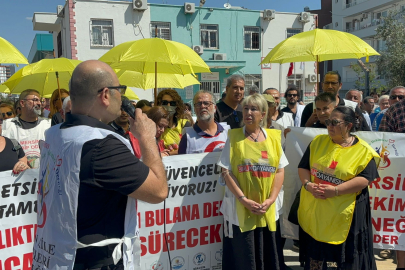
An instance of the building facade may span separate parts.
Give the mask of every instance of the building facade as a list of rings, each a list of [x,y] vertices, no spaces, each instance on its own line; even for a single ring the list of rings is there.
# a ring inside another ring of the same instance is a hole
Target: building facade
[[[405,0],[332,0],[332,29],[348,32],[359,37],[373,47],[376,51],[380,52],[385,49],[385,42],[376,38],[376,28],[383,23],[384,17],[388,16],[390,11],[405,11]],[[351,63],[356,62],[355,58],[348,60],[339,60],[333,61],[333,69],[338,70],[342,76],[343,85],[342,90],[348,90],[354,88],[354,83],[358,78],[356,73],[350,67]],[[381,84],[384,85],[385,81],[383,77],[380,77]],[[376,58],[374,57],[370,57],[370,63],[374,62]],[[365,63],[365,58],[361,60]]]
[[[302,23],[300,19],[301,13],[280,13],[270,10],[275,15],[270,18],[261,11],[248,10],[238,7],[221,8],[199,7],[190,2],[182,6],[162,4],[146,4],[146,0],[141,2],[143,6],[141,11],[130,1],[76,0],[67,0],[65,6],[59,6],[56,13],[35,13],[33,18],[34,30],[41,30],[52,31],[56,56],[82,60],[97,59],[114,46],[127,41],[157,36],[161,38],[180,42],[194,49],[210,67],[212,73],[204,74],[198,74],[200,85],[191,86],[178,91],[185,102],[191,102],[194,93],[200,89],[210,90],[218,99],[225,89],[227,77],[232,74],[240,74],[246,78],[246,89],[255,84],[262,91],[270,86],[280,89],[282,93],[286,90],[288,84],[295,83],[309,95],[313,97],[315,82],[308,80],[308,76],[314,73],[314,63],[296,63],[293,75],[287,78],[288,64],[281,65],[277,64],[260,66],[261,59],[276,45],[286,38],[300,32],[311,30],[316,26],[314,15],[309,14],[306,22]],[[152,101],[152,91],[134,90],[141,97]]]
[[[15,72],[15,66],[13,65],[0,65],[0,84],[3,83],[12,76]]]

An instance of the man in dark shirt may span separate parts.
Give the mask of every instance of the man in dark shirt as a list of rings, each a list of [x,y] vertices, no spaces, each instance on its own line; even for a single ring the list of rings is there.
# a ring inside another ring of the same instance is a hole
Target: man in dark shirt
[[[222,122],[226,122],[232,129],[241,127],[243,123],[242,107],[240,104],[244,96],[245,81],[243,77],[235,74],[230,76],[227,80],[226,93],[226,97],[217,104],[217,109],[214,116],[215,122],[219,123]]]
[[[143,162],[134,156],[128,147],[116,136],[112,134],[94,140],[91,136],[81,147],[79,143],[68,152],[73,158],[80,154],[79,164],[70,164],[71,175],[67,177],[79,177],[80,184],[78,188],[77,209],[77,241],[86,244],[91,244],[112,238],[122,238],[124,234],[125,211],[128,197],[151,203],[159,203],[167,197],[167,183],[165,171],[155,142],[156,124],[145,115],[139,108],[135,110],[135,119],[130,118],[130,130],[138,140],[142,153]],[[60,126],[52,127],[61,130],[53,134],[62,134],[71,136],[72,132],[80,133],[78,127],[86,130],[90,127],[103,132],[115,131],[107,124],[120,116],[121,98],[125,91],[125,87],[120,86],[117,76],[107,64],[93,59],[79,64],[73,72],[70,84],[72,108],[71,114],[66,114],[66,121]],[[114,264],[112,253],[116,244],[106,246],[79,248],[76,252],[74,269],[113,269],[122,266],[122,260],[118,261],[118,266]],[[61,215],[70,206],[63,206],[60,210]],[[51,224],[50,230],[59,224]],[[81,149],[81,154],[74,151]],[[64,142],[63,135],[60,142]]]
[[[344,106],[352,108],[361,120],[361,126],[359,130],[366,131],[370,131],[370,127],[367,124],[363,117],[362,112],[355,102],[345,100],[339,97],[339,91],[342,87],[341,76],[337,71],[328,71],[325,75],[322,85],[323,92],[330,92],[336,96],[337,106]],[[316,114],[313,103],[308,103],[304,109],[301,119],[301,127],[310,127],[318,121]]]

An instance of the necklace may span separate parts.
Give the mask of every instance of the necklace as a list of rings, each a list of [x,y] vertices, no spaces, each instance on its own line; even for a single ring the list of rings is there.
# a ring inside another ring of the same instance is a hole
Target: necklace
[[[253,133],[249,135],[245,129],[245,133],[248,137],[252,137],[251,138],[254,142],[258,142],[258,137],[260,136],[261,130],[260,128],[258,134],[255,139],[252,135]]]
[[[347,147],[351,145],[352,144],[354,140],[354,136],[351,136],[351,138],[350,142],[345,142],[338,145],[341,145],[343,147]]]

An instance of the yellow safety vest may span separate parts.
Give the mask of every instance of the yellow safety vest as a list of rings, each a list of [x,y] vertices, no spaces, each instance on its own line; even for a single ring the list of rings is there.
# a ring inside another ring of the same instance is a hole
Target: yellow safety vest
[[[167,127],[164,132],[161,136],[160,138],[163,140],[166,148],[171,145],[173,146],[174,144],[177,145],[177,149],[180,141],[181,140],[182,130],[188,120],[186,119],[178,119],[176,127],[173,128]]]
[[[355,144],[349,147],[343,147],[333,142],[328,135],[319,135],[310,143],[310,152],[311,182],[317,183],[328,184],[335,186],[343,183],[352,179],[365,169],[369,162],[374,158],[378,167],[380,158],[376,152],[365,142],[357,137],[360,140]],[[299,223],[303,230],[313,238],[318,241],[336,245],[345,242],[349,232],[352,221],[355,205],[356,193],[336,196],[325,200],[314,198],[311,193],[302,188],[298,213],[298,217]]]
[[[230,160],[232,169],[232,173],[236,176],[241,189],[246,197],[258,203],[263,203],[270,195],[273,182],[279,163],[282,152],[281,141],[280,142],[281,135],[279,130],[274,130],[266,129],[267,137],[265,141],[259,142],[253,142],[246,138],[242,127],[238,129],[229,130],[228,137],[230,140]],[[257,227],[268,227],[270,231],[276,231],[275,211],[275,203],[272,204],[264,215],[254,215],[236,199],[236,208],[241,232],[253,230]]]

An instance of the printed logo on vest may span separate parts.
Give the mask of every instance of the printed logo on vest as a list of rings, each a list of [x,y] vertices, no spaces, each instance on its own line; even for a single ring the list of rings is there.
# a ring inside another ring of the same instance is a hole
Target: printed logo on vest
[[[245,159],[245,160],[244,164],[238,165],[238,171],[239,173],[243,173],[250,172],[252,176],[257,177],[270,177],[272,173],[276,172],[277,168],[270,165],[269,164],[267,157],[267,153],[266,151],[262,151],[262,158],[258,159],[258,163],[252,163],[250,159]]]
[[[328,168],[324,168],[326,167],[316,163],[314,163],[312,168],[311,169],[311,175],[314,176],[314,183],[319,184],[326,184],[334,186],[339,185],[346,182],[336,177],[335,174],[336,167],[338,163],[337,161],[332,161]]]

